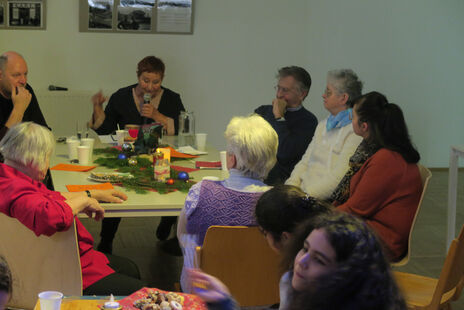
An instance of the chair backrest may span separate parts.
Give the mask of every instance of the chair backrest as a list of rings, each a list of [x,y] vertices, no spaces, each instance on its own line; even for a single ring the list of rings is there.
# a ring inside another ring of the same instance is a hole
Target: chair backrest
[[[422,192],[420,198],[411,226],[408,239],[408,249],[406,254],[400,261],[391,263],[392,267],[397,267],[405,265],[409,262],[411,254],[411,247],[413,230],[415,225],[416,220],[418,216],[427,188],[432,175],[431,171],[427,168],[419,164],[417,164],[420,173],[422,184]]]
[[[269,246],[266,240],[257,227],[233,226],[210,226],[207,232],[202,247],[197,247],[197,265],[205,272],[215,276],[225,283],[234,297],[242,307],[271,305],[279,302],[279,282],[281,274],[279,271],[279,256]]]
[[[438,309],[443,295],[455,289],[452,299],[455,300],[459,297],[464,275],[464,224],[458,237],[452,241],[441,272],[431,303],[431,308]]]
[[[4,256],[12,272],[13,284],[13,293],[7,306],[28,309],[33,309],[38,298],[37,294],[42,291],[51,290],[59,291],[66,295],[82,295],[82,277],[75,222],[67,231],[56,233],[50,237],[46,236],[37,237],[33,232],[16,219],[0,213],[0,255]]]

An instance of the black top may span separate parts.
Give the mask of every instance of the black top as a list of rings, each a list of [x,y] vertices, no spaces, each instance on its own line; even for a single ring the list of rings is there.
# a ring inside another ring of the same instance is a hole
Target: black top
[[[24,113],[22,121],[25,122],[30,121],[34,122],[38,124],[49,128],[39,107],[37,99],[33,90],[31,86],[28,83],[25,88],[30,92],[32,96],[31,101]],[[0,141],[6,133],[8,129],[5,125],[13,109],[13,103],[11,99],[7,99],[0,94]]]
[[[143,118],[138,110],[134,101],[132,90],[138,84],[136,84],[120,89],[111,96],[105,110],[105,119],[102,125],[95,130],[100,135],[109,134],[117,129],[117,124],[119,123],[120,128],[124,128],[126,124],[134,124],[143,125]],[[180,95],[166,88],[162,87],[164,91],[160,100],[158,111],[164,115],[173,119],[175,126],[175,134],[178,134],[179,118],[180,112],[185,110],[181,100]]]
[[[272,110],[272,105],[262,105],[254,111],[267,120],[277,133],[279,142],[276,164],[269,173],[265,183],[271,185],[282,184],[290,175],[294,167],[301,159],[311,141],[318,123],[317,119],[314,114],[302,107],[296,111],[286,111],[284,116],[285,120],[276,120]]]

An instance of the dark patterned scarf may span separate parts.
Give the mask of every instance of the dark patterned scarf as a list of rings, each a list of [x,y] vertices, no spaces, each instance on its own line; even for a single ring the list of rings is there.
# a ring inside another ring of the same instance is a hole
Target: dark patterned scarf
[[[379,148],[376,144],[370,143],[363,139],[352,156],[350,157],[349,162],[349,168],[347,172],[342,179],[332,194],[328,201],[332,203],[336,201],[340,204],[346,202],[349,197],[350,191],[350,182],[353,175],[360,169],[367,159],[368,159],[377,152]]]

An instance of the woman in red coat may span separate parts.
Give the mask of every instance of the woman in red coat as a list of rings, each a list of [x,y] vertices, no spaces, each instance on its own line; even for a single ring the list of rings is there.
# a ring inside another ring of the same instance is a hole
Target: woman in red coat
[[[396,261],[406,254],[409,234],[414,216],[419,202],[422,189],[421,177],[416,163],[420,160],[420,155],[411,143],[407,128],[402,111],[396,104],[389,103],[385,96],[377,92],[371,92],[354,101],[352,113],[352,124],[355,133],[363,138],[368,150],[373,150],[371,155],[351,178],[349,185],[349,198],[343,203],[335,201],[338,209],[361,217],[376,231],[384,244],[388,255],[392,261]]]
[[[116,190],[79,192],[75,193],[50,191],[41,183],[48,169],[50,156],[53,151],[55,145],[53,134],[46,128],[31,122],[19,123],[11,128],[0,142],[0,151],[5,159],[4,164],[0,164],[0,212],[17,219],[37,235],[52,235],[57,232],[69,229],[75,217],[81,265],[84,295],[108,295],[112,293],[116,295],[128,295],[144,286],[143,282],[137,279],[138,270],[134,264],[126,259],[106,256],[100,252],[93,250],[93,238],[76,216],[80,212],[99,220],[104,217],[104,209],[100,206],[99,201],[116,203],[128,199],[125,194]]]

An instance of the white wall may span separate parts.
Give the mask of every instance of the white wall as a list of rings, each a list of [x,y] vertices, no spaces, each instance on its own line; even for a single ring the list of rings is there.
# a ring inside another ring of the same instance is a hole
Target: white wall
[[[462,90],[464,86],[464,0],[437,1],[433,0],[348,0],[311,0],[308,9],[307,47],[309,59],[307,65],[315,81],[309,99],[318,105],[318,115],[324,114],[319,98],[325,83],[323,79],[327,71],[334,68],[347,67],[352,68],[365,83],[364,92],[376,90],[385,94],[390,101],[398,104],[403,108],[412,138],[421,153],[423,163],[428,166],[437,167],[448,167],[450,144],[464,144],[464,101],[462,97]]]
[[[349,67],[356,71],[365,83],[365,91],[376,90],[385,93],[390,100],[402,106],[413,138],[427,166],[447,167],[450,144],[464,144],[464,124],[461,120],[464,110],[460,94],[464,64],[462,54],[464,50],[464,2],[460,0],[437,1],[429,0],[323,0],[234,0],[196,0],[194,35],[167,35],[78,33],[78,1],[48,0],[47,5],[47,31],[13,30],[0,30],[0,51],[17,50],[26,57],[30,69],[29,81],[36,91],[43,93],[49,84],[65,86],[73,90],[92,92],[101,88],[108,94],[119,88],[136,82],[135,65],[144,56],[154,54],[162,58],[168,66],[164,85],[180,93],[186,107],[197,115],[197,131],[209,132],[210,141],[219,148],[223,147],[222,133],[231,116],[248,114],[257,106],[270,103],[274,95],[275,73],[278,67],[291,64],[306,66],[313,78],[313,85],[305,105],[321,119],[327,115],[322,106],[321,95],[324,89],[326,72],[334,68]],[[60,120],[74,126],[73,115],[69,115]],[[82,102],[82,110],[89,109],[89,102]]]
[[[30,72],[30,83],[36,90],[45,89],[50,84],[64,86],[78,90],[97,90],[101,87],[109,94],[116,89],[136,82],[135,70],[137,62],[146,55],[154,54],[162,58],[168,67],[163,85],[180,93],[186,108],[195,112],[197,123],[197,132],[208,132],[210,141],[220,148],[224,148],[223,133],[231,116],[248,114],[257,106],[270,103],[274,96],[275,74],[278,67],[292,62],[303,66],[306,61],[305,40],[307,0],[293,1],[291,5],[282,0],[242,0],[234,1],[212,0],[197,0],[194,15],[194,35],[166,35],[78,33],[78,1],[48,0],[47,31],[33,31],[21,30],[0,32],[0,50],[18,50],[27,58]],[[91,104],[83,101],[83,105]]]

